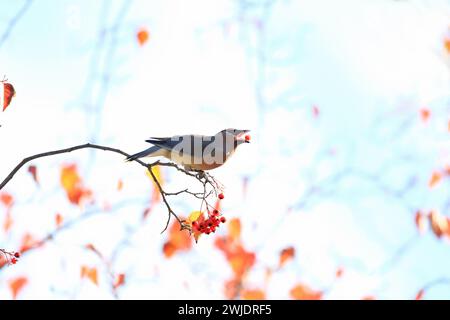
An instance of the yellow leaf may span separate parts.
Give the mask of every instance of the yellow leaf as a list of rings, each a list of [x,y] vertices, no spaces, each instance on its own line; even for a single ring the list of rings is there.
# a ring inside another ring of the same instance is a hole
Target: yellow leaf
[[[188,217],[186,221],[186,223],[192,224],[192,222],[197,221],[202,214],[202,212],[200,211],[193,211]]]
[[[151,168],[151,170],[153,174],[161,186],[162,187],[164,183],[163,177],[162,176],[162,172],[159,166],[155,166]],[[146,174],[150,179],[154,185],[155,188],[157,188],[156,184],[153,179],[152,175],[150,174],[149,170],[146,170]]]
[[[235,218],[229,221],[228,227],[229,237],[234,241],[235,241],[239,240],[241,231],[241,224],[239,219],[237,218]]]

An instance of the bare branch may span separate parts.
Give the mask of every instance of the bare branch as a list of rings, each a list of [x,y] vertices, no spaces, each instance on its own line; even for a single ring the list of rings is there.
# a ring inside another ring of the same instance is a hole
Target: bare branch
[[[9,22],[7,27],[0,38],[0,48],[8,38],[17,23],[29,8],[32,2],[32,0],[26,0],[23,5],[16,14]]]

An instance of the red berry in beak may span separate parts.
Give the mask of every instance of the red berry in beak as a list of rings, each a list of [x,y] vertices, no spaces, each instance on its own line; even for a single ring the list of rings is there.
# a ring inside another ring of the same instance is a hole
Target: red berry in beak
[[[251,136],[249,135],[245,135],[245,141],[248,142],[251,140]]]

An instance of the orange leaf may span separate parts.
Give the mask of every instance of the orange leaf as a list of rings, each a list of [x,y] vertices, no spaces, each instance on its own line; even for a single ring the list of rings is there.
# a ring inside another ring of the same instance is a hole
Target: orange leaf
[[[28,172],[31,174],[33,179],[38,186],[39,184],[37,173],[37,167],[34,165],[30,165],[28,168]]]
[[[240,237],[241,231],[241,224],[240,219],[237,218],[233,218],[228,224],[228,229],[229,237],[234,241],[238,241]]]
[[[7,212],[3,226],[3,229],[6,234],[10,229],[13,223],[13,220],[9,210]]]
[[[225,282],[224,293],[226,298],[230,300],[233,299],[237,298],[241,284],[240,280],[235,278],[232,279]]]
[[[137,36],[137,39],[140,46],[142,46],[148,41],[149,37],[149,33],[147,29],[146,28],[143,28],[139,29],[136,36]]]
[[[444,47],[450,55],[450,37],[447,37],[444,41]]]
[[[246,251],[240,244],[236,249],[229,254],[228,260],[233,271],[238,278],[242,277],[255,263],[256,257],[254,253]]]
[[[439,238],[446,234],[450,234],[449,224],[449,220],[438,212],[434,210],[430,212],[429,217],[430,222],[433,233]]]
[[[10,104],[12,99],[15,95],[15,90],[13,86],[9,83],[3,82],[3,111],[7,110],[6,109]]]
[[[422,211],[418,210],[415,215],[415,223],[418,229],[420,234],[422,234],[425,232],[427,224],[427,218],[425,214]]]
[[[98,286],[98,276],[97,269],[94,267],[82,266],[81,269],[81,278],[87,278],[93,283]]]
[[[39,246],[43,244],[41,243],[29,233],[26,233],[22,238],[21,242],[21,246],[19,251],[23,253],[33,248],[39,247]]]
[[[120,191],[123,189],[123,183],[122,179],[119,179],[117,185],[117,190]]]
[[[60,177],[60,181],[62,186],[66,192],[68,199],[73,204],[81,205],[82,201],[88,199],[92,196],[92,192],[83,186],[83,183],[78,173],[77,167],[74,163],[69,165],[66,165],[62,168]]]
[[[5,192],[1,192],[3,193],[0,193],[0,202],[8,208],[12,207],[14,200],[13,196],[10,194]]]
[[[241,298],[244,300],[264,300],[266,299],[264,291],[257,289],[255,290],[242,290],[241,294]]]
[[[425,108],[424,108],[420,110],[420,114],[422,121],[426,122],[429,118],[431,113],[429,109]]]
[[[302,284],[299,284],[290,290],[290,294],[293,299],[300,300],[320,300],[322,297],[322,292],[313,290],[307,286]]]
[[[58,212],[55,216],[55,223],[57,228],[58,228],[62,225],[63,219],[62,215],[59,213]]]
[[[12,294],[13,299],[16,299],[18,295],[20,292],[28,282],[28,280],[27,278],[23,276],[19,276],[19,277],[9,280],[8,285],[9,283],[9,288]]]
[[[439,183],[442,177],[442,174],[438,172],[434,171],[436,172],[433,172],[428,184],[430,188],[434,187],[435,185]]]
[[[295,248],[291,246],[283,249],[280,254],[279,261],[279,266],[280,268],[288,261],[294,258],[295,254]]]
[[[125,274],[123,273],[121,273],[117,275],[113,286],[114,288],[115,289],[116,289],[121,286],[124,285],[125,281]]]
[[[192,248],[192,240],[189,234],[186,230],[180,230],[180,227],[177,221],[174,221],[171,226],[169,230],[169,240],[164,244],[163,248],[163,252],[166,258],[170,258],[172,256],[178,251],[186,251]]]
[[[335,275],[337,279],[338,278],[341,278],[344,272],[344,269],[341,267],[339,267],[336,271]]]
[[[171,257],[176,253],[177,249],[174,244],[170,241],[168,241],[164,243],[163,248],[163,252],[166,258],[170,258]]]

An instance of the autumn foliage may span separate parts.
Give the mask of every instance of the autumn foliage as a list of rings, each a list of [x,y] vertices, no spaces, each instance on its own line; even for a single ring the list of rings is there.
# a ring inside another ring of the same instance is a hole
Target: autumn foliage
[[[70,164],[68,165],[64,165],[61,171],[60,181],[63,188],[64,189],[69,200],[72,204],[79,205],[91,199],[92,193],[89,189],[85,187],[81,178],[78,173],[77,164]]]

